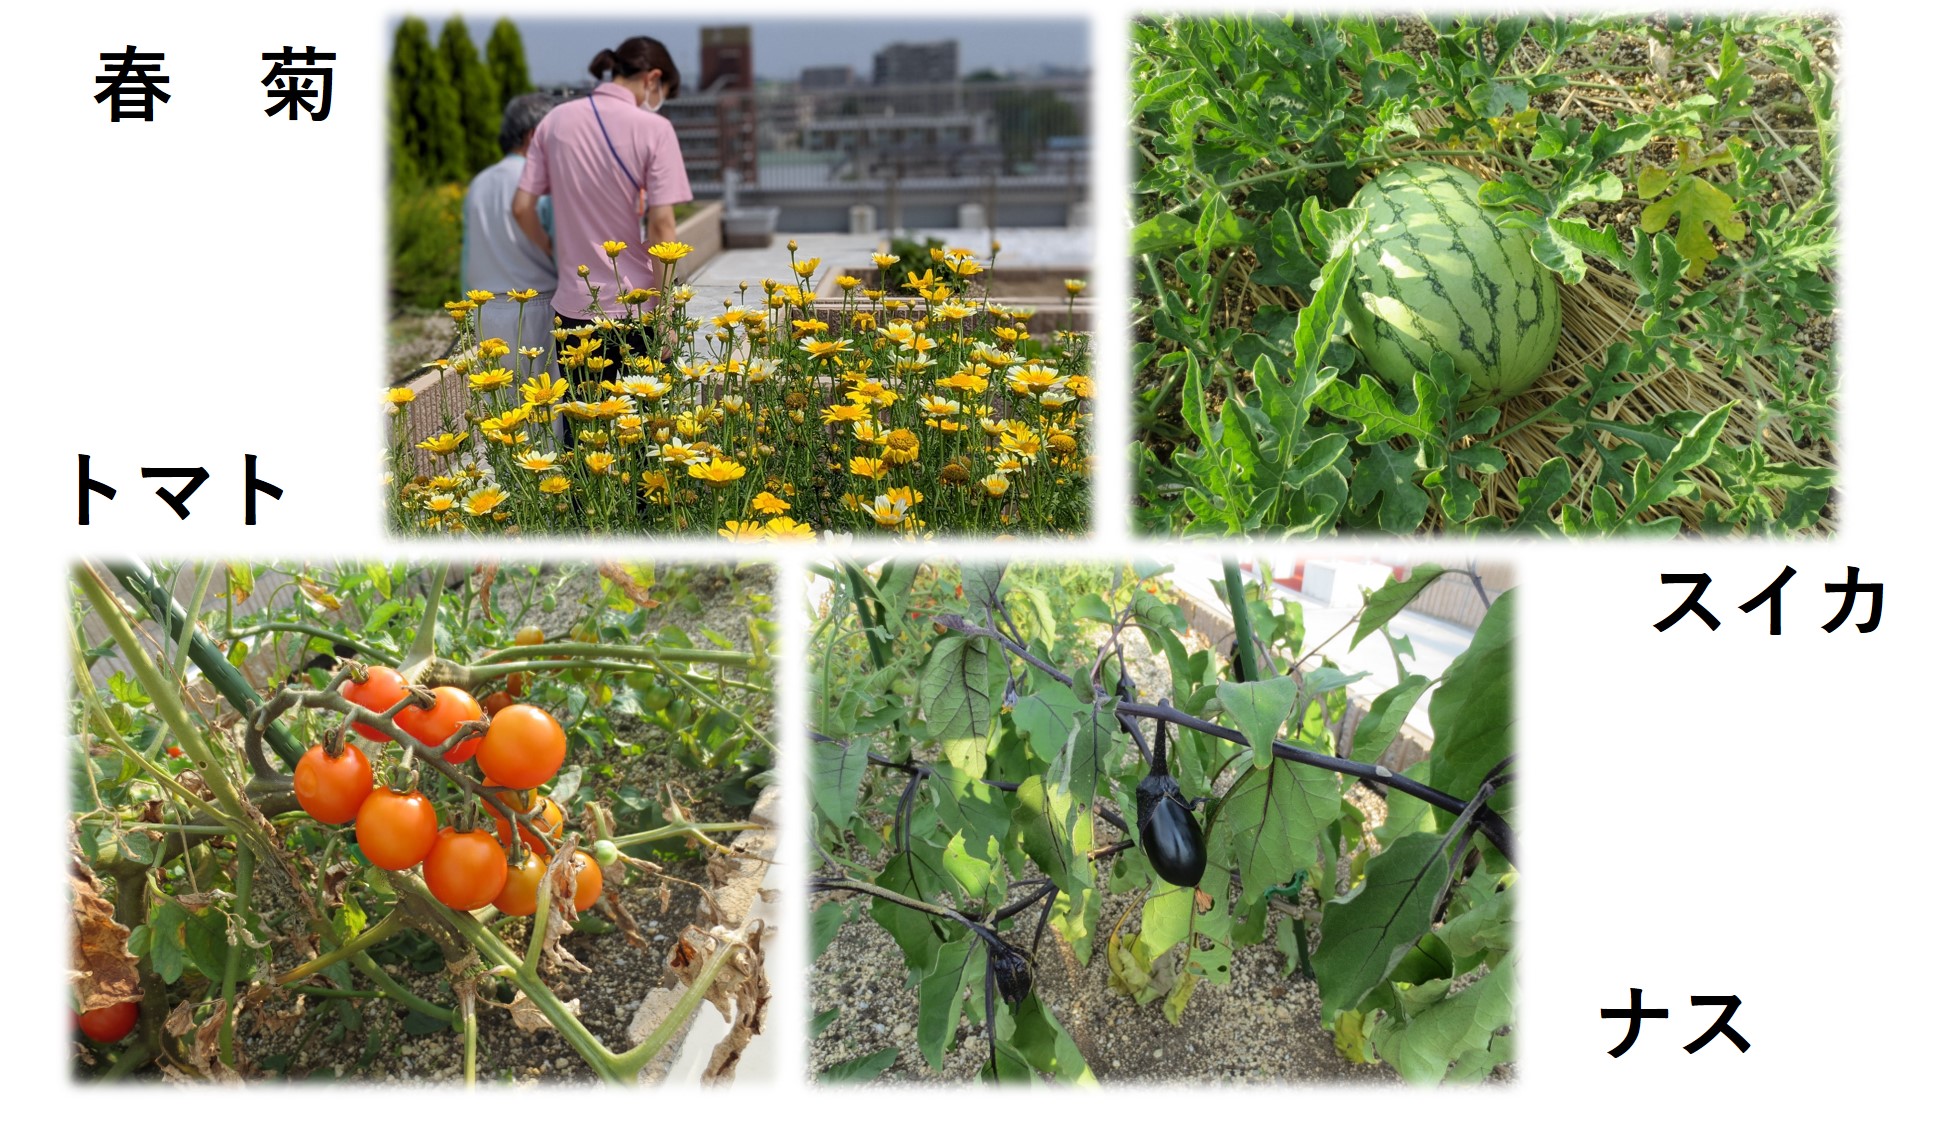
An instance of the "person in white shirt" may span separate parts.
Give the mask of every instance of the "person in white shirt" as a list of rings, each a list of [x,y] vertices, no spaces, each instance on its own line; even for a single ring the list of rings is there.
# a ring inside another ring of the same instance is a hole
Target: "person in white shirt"
[[[557,285],[556,263],[517,226],[511,208],[535,128],[558,102],[548,94],[535,93],[516,96],[506,105],[499,140],[507,156],[473,177],[463,204],[464,231],[461,273],[464,290],[486,290],[497,298],[479,309],[481,338],[502,338],[513,350],[501,363],[523,377],[528,362],[516,351],[526,346],[544,349],[529,369],[532,373],[554,371],[551,301]],[[507,292],[536,290],[537,296],[521,304],[507,299]],[[540,219],[550,230],[549,198],[540,204]]]

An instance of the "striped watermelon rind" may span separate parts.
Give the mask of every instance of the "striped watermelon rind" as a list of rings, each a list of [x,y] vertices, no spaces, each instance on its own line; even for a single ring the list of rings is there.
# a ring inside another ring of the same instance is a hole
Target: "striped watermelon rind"
[[[1552,272],[1532,258],[1528,233],[1496,224],[1497,213],[1478,204],[1479,179],[1466,171],[1433,162],[1407,162],[1375,178],[1357,193],[1351,205],[1367,216],[1355,246],[1355,270],[1349,312],[1352,339],[1379,377],[1407,387],[1417,370],[1429,370],[1434,352],[1444,351],[1472,382],[1466,405],[1500,401],[1526,390],[1548,366],[1559,340],[1560,309]]]

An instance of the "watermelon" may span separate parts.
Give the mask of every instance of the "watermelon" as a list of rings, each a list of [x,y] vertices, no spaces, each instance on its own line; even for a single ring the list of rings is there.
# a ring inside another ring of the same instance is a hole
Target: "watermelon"
[[[1379,378],[1407,387],[1417,370],[1427,371],[1437,350],[1447,354],[1472,383],[1465,402],[1474,405],[1506,399],[1528,388],[1548,365],[1559,339],[1560,308],[1552,273],[1531,256],[1528,233],[1496,223],[1501,212],[1478,205],[1479,180],[1468,172],[1435,162],[1408,162],[1378,176],[1358,192],[1350,205],[1365,212],[1365,223],[1355,245],[1355,269],[1348,312],[1352,339]]]

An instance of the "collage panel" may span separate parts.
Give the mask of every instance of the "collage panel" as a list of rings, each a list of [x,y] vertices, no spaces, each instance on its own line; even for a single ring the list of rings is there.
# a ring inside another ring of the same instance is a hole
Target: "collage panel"
[[[611,19],[517,16],[491,21],[457,16],[437,28],[414,16],[394,24],[391,90],[387,526],[395,536],[655,534],[740,541],[792,541],[829,533],[921,535],[1080,535],[1090,528],[1090,443],[1094,411],[1089,29],[1086,19],[913,19],[899,33],[867,18]]]
[[[1345,15],[1301,11],[1291,15],[1167,14],[1138,19],[1131,34],[1132,129],[1141,140],[1134,187],[1136,532],[1159,535],[1514,532],[1534,535],[1829,536],[1837,530],[1838,23],[1831,15]]]
[[[1507,1082],[1515,1078],[1514,574],[1505,566],[1380,557],[1271,556],[1251,562],[1192,551],[1165,562],[836,560],[809,569],[811,1026],[810,1078],[830,1083],[1366,1083]]]
[[[78,1033],[71,1068],[75,1081],[354,1081],[372,1084],[613,1084],[767,1079],[786,1048],[766,1026],[768,953],[782,791],[777,785],[775,568],[637,563],[83,562],[73,569],[69,594],[75,669],[68,855]]]

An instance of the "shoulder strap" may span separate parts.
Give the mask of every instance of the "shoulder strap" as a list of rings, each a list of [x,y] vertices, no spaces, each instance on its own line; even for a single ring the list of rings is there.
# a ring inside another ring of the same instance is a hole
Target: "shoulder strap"
[[[588,92],[588,100],[604,139],[616,163],[636,191],[641,191],[641,184],[633,175],[613,144],[596,105],[596,100],[592,94]]]

